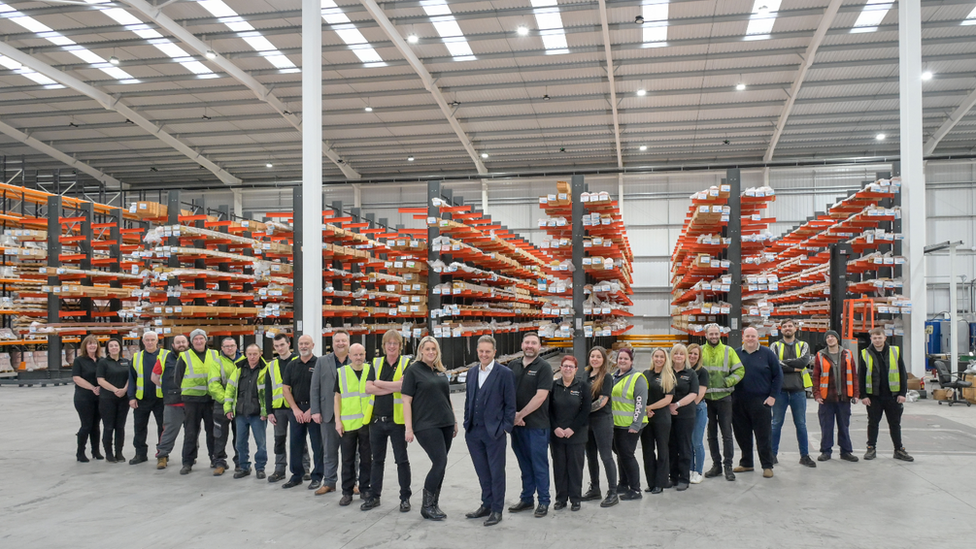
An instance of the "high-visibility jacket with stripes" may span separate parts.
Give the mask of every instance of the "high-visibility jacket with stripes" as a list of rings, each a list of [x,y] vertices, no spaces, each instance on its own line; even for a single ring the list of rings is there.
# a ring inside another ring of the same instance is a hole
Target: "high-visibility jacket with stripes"
[[[179,355],[186,367],[181,384],[181,395],[186,396],[203,397],[208,395],[208,378],[211,367],[219,367],[217,351],[207,349],[205,356],[205,360],[201,360],[193,350],[185,351]]]
[[[272,404],[274,409],[287,408],[291,408],[284,396],[283,387],[283,373],[284,367],[294,358],[294,354],[284,361],[280,358],[276,358],[269,364],[269,374],[272,375]]]
[[[144,362],[146,351],[143,350],[136,353],[132,362],[135,373],[136,385],[135,395],[137,400],[143,400],[145,392],[145,382],[146,366]],[[157,359],[161,362],[164,371],[166,359],[170,351],[162,348],[158,353]],[[163,398],[162,388],[161,384],[156,386],[156,398]],[[151,374],[155,364],[148,364],[148,373]]]
[[[212,398],[217,402],[222,404],[226,402],[226,397],[225,390],[231,374],[238,368],[234,360],[227,357],[220,353],[216,361],[210,365],[208,373],[208,390]]]
[[[889,346],[889,355],[887,376],[890,392],[895,394],[901,391],[901,380],[898,366],[898,362],[900,355],[900,348],[896,346]],[[867,348],[861,351],[862,359],[866,367],[865,378],[865,389],[867,394],[871,395],[880,394],[875,392],[873,385],[874,360],[872,355]]]
[[[405,425],[403,410],[403,405],[402,394],[398,392],[393,393],[394,411],[394,423],[400,425]],[[404,356],[400,356],[393,377],[393,382],[401,380],[405,369],[409,364],[409,359]],[[383,365],[385,362],[385,357],[378,357],[373,359],[373,366],[376,372],[375,377],[379,381],[382,371]]]
[[[643,375],[634,368],[631,372],[618,379],[612,388],[611,397],[611,402],[612,414],[615,427],[627,427],[633,424],[637,419],[638,412],[634,394],[637,380]],[[644,415],[642,423],[648,423],[647,415]],[[647,403],[639,403],[643,406]]]
[[[242,368],[250,368],[246,358],[242,358],[237,368],[231,373],[224,391],[225,397],[223,404],[223,409],[225,414],[235,412],[236,403],[239,393],[239,388],[238,384]],[[266,417],[269,412],[266,405],[266,379],[269,372],[269,365],[263,358],[259,358],[260,362],[257,380],[257,391],[260,408],[260,417]]]
[[[730,396],[734,390],[734,386],[742,380],[745,374],[745,369],[734,349],[721,342],[714,346],[707,344],[701,347],[701,364],[709,373],[709,382],[705,397],[709,400],[718,400]]]
[[[372,416],[374,397],[366,393],[366,381],[370,367],[370,363],[365,363],[359,378],[350,364],[338,369],[338,383],[340,391],[340,420],[345,431],[354,431],[369,423]]]

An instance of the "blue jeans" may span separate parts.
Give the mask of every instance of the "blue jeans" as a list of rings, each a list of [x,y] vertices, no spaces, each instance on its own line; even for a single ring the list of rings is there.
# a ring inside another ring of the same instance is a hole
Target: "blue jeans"
[[[693,463],[692,470],[701,474],[703,470],[706,454],[704,442],[704,437],[708,419],[707,416],[707,406],[704,399],[696,406],[696,415],[694,429],[692,436],[692,442],[694,458]]]
[[[550,434],[549,429],[531,429],[524,427],[514,427],[512,434],[512,447],[518,462],[521,471],[522,489],[520,500],[526,502],[532,502],[537,491],[538,494],[538,504],[548,506],[550,503],[550,482],[548,452],[548,445]]]
[[[806,391],[796,391],[790,392],[782,391],[779,395],[775,397],[775,403],[773,407],[772,426],[772,453],[777,455],[787,407],[791,409],[794,424],[796,431],[800,455],[804,456],[809,455],[808,444],[808,436],[806,424]]]
[[[266,444],[267,440],[267,420],[262,420],[260,416],[235,416],[234,420],[238,434],[236,450],[239,457],[240,467],[244,470],[250,470],[249,451],[249,430],[253,433],[257,450],[255,454],[255,467],[257,471],[264,471],[268,456]]]

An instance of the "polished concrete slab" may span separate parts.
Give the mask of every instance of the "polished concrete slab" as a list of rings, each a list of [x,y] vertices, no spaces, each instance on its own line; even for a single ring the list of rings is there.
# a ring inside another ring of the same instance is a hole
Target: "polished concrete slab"
[[[917,459],[911,465],[891,459],[891,446],[883,423],[878,460],[853,464],[834,459],[810,470],[797,464],[795,434],[788,416],[775,477],[769,480],[756,473],[740,474],[735,482],[712,478],[680,494],[674,490],[607,509],[586,502],[580,512],[560,511],[540,519],[506,512],[502,523],[490,529],[462,516],[479,505],[478,484],[461,434],[454,442],[441,502],[448,519],[437,524],[419,517],[420,490],[430,462],[416,443],[409,446],[413,469],[414,511],[403,515],[396,509],[396,474],[390,455],[382,507],[363,513],[357,506],[339,507],[337,494],[316,497],[303,487],[290,490],[253,478],[212,477],[206,467],[180,477],[177,466],[157,472],[152,461],[138,466],[100,462],[81,464],[74,461],[74,434],[78,425],[72,402],[73,387],[1,387],[0,392],[0,497],[0,547],[89,547],[218,548],[229,547],[391,547],[402,548],[559,547],[771,547],[911,547],[922,544],[943,548],[971,546],[976,520],[976,408],[939,406],[931,400],[908,404],[904,422],[906,447]],[[863,454],[866,426],[864,407],[856,407],[852,434],[857,454]],[[515,503],[520,485],[517,463],[509,450],[507,502]],[[810,447],[820,447],[815,404],[809,400]],[[463,394],[453,395],[456,411],[462,411]],[[126,434],[131,439],[131,415]]]

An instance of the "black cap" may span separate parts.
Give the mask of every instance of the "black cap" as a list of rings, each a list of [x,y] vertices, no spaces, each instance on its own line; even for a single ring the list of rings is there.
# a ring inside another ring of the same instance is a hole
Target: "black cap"
[[[827,330],[825,334],[825,341],[827,336],[833,335],[840,343],[841,339],[838,333],[834,330]]]

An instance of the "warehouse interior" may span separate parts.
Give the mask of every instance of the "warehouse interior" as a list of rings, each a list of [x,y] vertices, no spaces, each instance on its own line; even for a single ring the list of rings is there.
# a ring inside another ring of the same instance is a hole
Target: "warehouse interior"
[[[973,0],[281,0],[1,0],[0,5],[0,249],[0,404],[6,453],[0,479],[12,523],[7,539],[36,545],[130,543],[158,546],[322,543],[330,547],[398,546],[463,547],[478,543],[463,515],[478,502],[478,482],[461,434],[450,451],[442,525],[399,513],[392,498],[377,514],[335,507],[335,500],[243,480],[178,477],[177,471],[71,461],[75,418],[71,365],[85,334],[121,338],[128,357],[150,327],[166,342],[195,328],[260,346],[269,360],[273,335],[315,333],[315,355],[328,353],[334,329],[344,328],[374,356],[386,329],[400,330],[411,353],[424,334],[441,339],[458,417],[464,408],[463,387],[479,335],[494,334],[500,357],[520,357],[519,334],[539,330],[550,361],[571,353],[582,362],[592,345],[633,348],[642,371],[653,349],[704,341],[704,324],[715,321],[736,347],[746,325],[758,328],[764,345],[779,338],[778,321],[797,318],[802,340],[822,349],[827,329],[837,330],[851,349],[867,347],[869,327],[879,327],[901,348],[912,379],[902,429],[916,462],[827,463],[810,472],[798,466],[791,434],[784,433],[784,464],[773,481],[741,474],[735,484],[717,480],[608,510],[593,506],[539,520],[505,515],[500,541],[547,546],[579,542],[636,545],[822,546],[826,543],[909,546],[922,530],[942,547],[962,546],[965,511],[976,506],[966,464],[976,452],[976,388],[947,391],[945,383],[976,380],[976,6]],[[857,405],[851,426],[856,454],[864,453],[867,414]],[[416,484],[429,459],[415,443],[409,449]],[[508,499],[518,494],[518,464],[508,449]],[[831,253],[851,254],[838,276]],[[946,364],[951,377],[940,380],[935,361]],[[324,505],[325,528],[310,521]],[[810,398],[806,422],[819,423]]]

